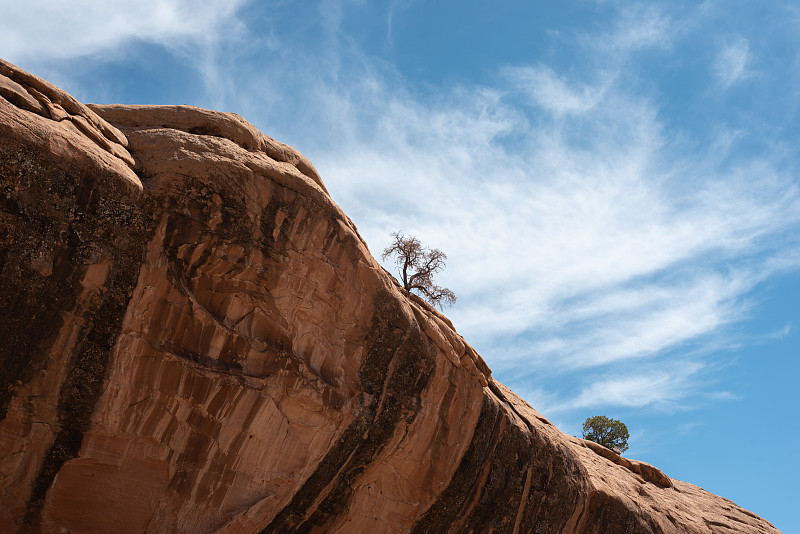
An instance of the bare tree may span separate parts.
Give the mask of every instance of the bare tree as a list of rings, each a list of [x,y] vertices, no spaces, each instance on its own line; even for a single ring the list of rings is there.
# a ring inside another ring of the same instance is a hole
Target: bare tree
[[[447,257],[441,250],[424,248],[416,237],[411,236],[406,237],[400,232],[391,233],[393,242],[383,250],[382,259],[386,260],[389,256],[394,256],[404,288],[409,291],[415,290],[430,303],[441,308],[445,305],[451,306],[456,300],[456,295],[450,290],[434,284],[433,276],[444,269]]]

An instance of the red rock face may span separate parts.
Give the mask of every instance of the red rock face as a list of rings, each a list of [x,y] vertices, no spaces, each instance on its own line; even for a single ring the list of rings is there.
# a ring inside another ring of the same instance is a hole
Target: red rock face
[[[491,376],[489,369],[444,316],[404,290],[375,262],[351,221],[333,202],[312,165],[302,155],[264,135],[236,115],[185,107],[84,106],[56,87],[0,61],[0,524],[6,532],[34,533],[485,532],[778,532],[772,525],[724,499],[668,477],[652,466],[623,458],[604,448],[563,434]]]

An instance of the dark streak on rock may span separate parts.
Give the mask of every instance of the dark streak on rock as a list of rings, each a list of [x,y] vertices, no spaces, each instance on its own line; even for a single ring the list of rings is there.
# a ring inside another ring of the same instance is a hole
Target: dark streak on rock
[[[513,533],[516,519],[520,518],[519,532],[561,532],[580,501],[579,467],[565,451],[548,450],[551,446],[548,441],[537,434],[534,427],[522,418],[526,425],[522,427],[511,420],[513,409],[505,402],[501,405],[491,395],[486,395],[480,416],[471,443],[450,483],[437,500],[421,517],[413,529],[413,533],[466,532],[486,532]],[[531,478],[529,492],[525,493],[525,481],[529,471]]]
[[[474,431],[472,441],[461,461],[447,488],[443,491],[439,498],[421,517],[412,530],[414,534],[421,534],[433,532],[448,532],[453,523],[463,515],[469,503],[479,491],[480,473],[497,441],[502,418],[499,407],[485,395],[478,422]]]
[[[397,425],[403,420],[406,424],[413,420],[419,410],[421,393],[433,373],[435,352],[419,326],[405,314],[396,300],[387,293],[380,293],[375,300],[376,313],[367,340],[369,349],[359,371],[359,377],[364,391],[355,418],[338,442],[327,454],[314,473],[295,495],[291,501],[261,533],[309,532],[313,528],[324,529],[325,525],[345,511],[352,495],[353,483],[392,437]],[[379,399],[382,395],[386,398],[379,411]],[[320,497],[324,497],[316,508],[312,504]]]
[[[63,230],[45,209],[36,208],[41,199],[27,195],[28,188],[38,189],[39,176],[46,176],[57,183],[70,183],[65,171],[52,162],[41,162],[37,168],[32,163],[36,156],[10,139],[0,141],[0,225],[3,229],[1,242],[4,259],[0,268],[0,396],[0,420],[4,419],[16,385],[26,383],[43,370],[46,350],[54,341],[63,323],[63,314],[72,309],[84,268],[69,260],[75,254],[67,248],[49,245],[59,241]],[[27,267],[31,258],[40,254],[52,254],[52,275],[42,274]],[[44,206],[59,205],[58,193],[73,194],[69,189],[62,192],[47,193]]]
[[[610,532],[630,534],[655,534],[663,532],[656,524],[645,521],[643,516],[639,514],[616,496],[612,496],[601,492],[593,492],[589,497],[588,513],[584,524],[586,528],[581,531],[586,534],[604,534]]]
[[[0,274],[0,352],[0,415],[4,418],[16,386],[27,383],[46,368],[46,357],[83,289],[81,281],[91,263],[108,262],[112,267],[101,291],[87,297],[80,319],[84,324],[62,363],[68,370],[60,387],[55,435],[32,486],[24,523],[35,526],[46,493],[64,463],[77,456],[109,368],[111,354],[143,259],[143,247],[151,230],[147,211],[129,196],[126,184],[116,177],[89,172],[43,151],[34,153],[16,145],[12,139],[4,139],[0,146],[0,175],[2,186],[14,200],[1,205],[3,219],[12,219],[16,225],[13,243],[2,243],[10,253]],[[41,273],[26,268],[34,257],[43,258]]]

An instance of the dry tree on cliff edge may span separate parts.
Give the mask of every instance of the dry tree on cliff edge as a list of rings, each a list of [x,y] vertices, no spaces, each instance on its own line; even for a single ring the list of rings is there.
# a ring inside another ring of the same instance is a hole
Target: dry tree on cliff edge
[[[433,276],[444,269],[447,257],[441,250],[424,248],[416,237],[411,236],[405,237],[402,232],[396,232],[391,234],[393,242],[383,250],[382,259],[386,260],[389,256],[394,256],[404,288],[409,291],[415,290],[430,303],[441,308],[445,305],[449,306],[456,302],[456,296],[450,289],[437,286],[433,281]]]

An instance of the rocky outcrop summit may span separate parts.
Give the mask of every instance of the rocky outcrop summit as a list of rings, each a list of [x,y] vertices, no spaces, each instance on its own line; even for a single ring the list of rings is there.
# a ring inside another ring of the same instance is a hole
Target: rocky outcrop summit
[[[489,368],[444,316],[406,291],[375,261],[351,221],[332,200],[313,166],[295,150],[264,135],[237,115],[183,106],[85,106],[51,84],[0,61],[0,531],[16,533],[269,533],[273,532],[410,533],[569,533],[778,532],[772,525],[731,502],[592,443],[563,434],[526,403],[492,378]]]

